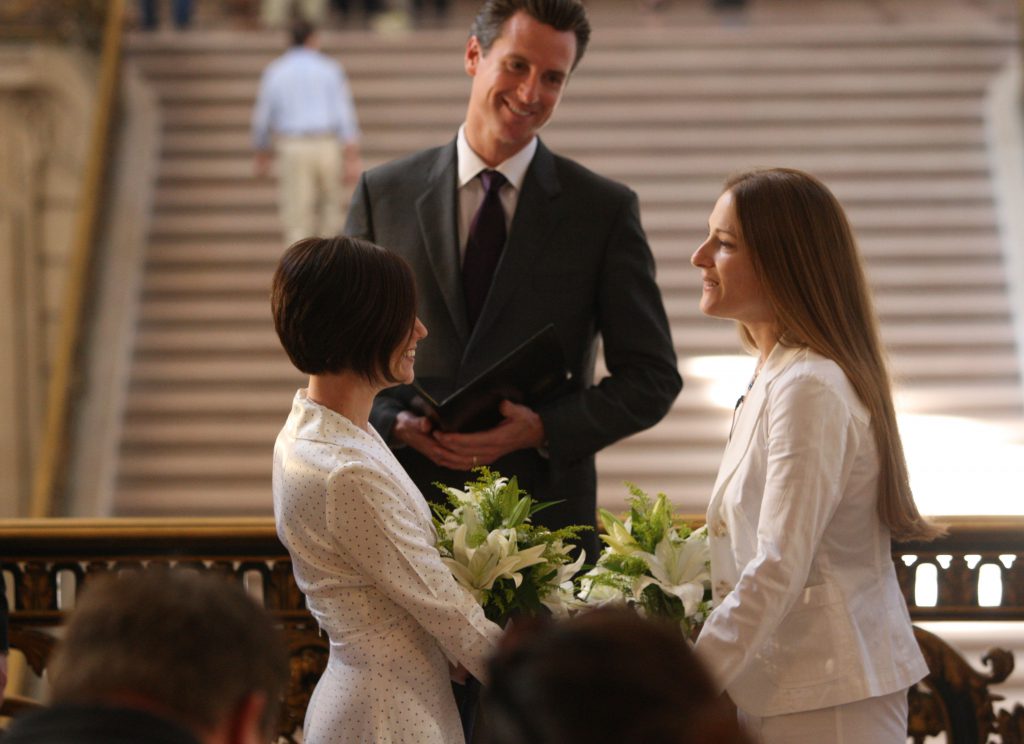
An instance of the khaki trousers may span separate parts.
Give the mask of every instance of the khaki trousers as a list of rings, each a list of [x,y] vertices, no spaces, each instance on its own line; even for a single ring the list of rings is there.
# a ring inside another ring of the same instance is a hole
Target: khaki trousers
[[[340,234],[343,226],[342,198],[342,145],[335,136],[325,135],[313,137],[279,137],[276,142],[279,164],[279,206],[285,244],[289,245],[302,238],[313,236],[331,236]]]

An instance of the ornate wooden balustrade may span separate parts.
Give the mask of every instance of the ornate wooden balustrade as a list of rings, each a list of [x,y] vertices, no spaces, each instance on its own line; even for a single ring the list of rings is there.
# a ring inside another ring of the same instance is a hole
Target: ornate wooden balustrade
[[[0,520],[0,562],[12,601],[11,640],[37,674],[42,674],[55,641],[52,631],[64,621],[78,591],[94,575],[154,564],[217,572],[242,584],[275,616],[289,644],[291,679],[279,732],[288,742],[301,724],[311,690],[326,664],[328,645],[305,609],[303,599],[294,582],[288,557],[276,536],[271,519],[232,519],[86,520]],[[898,545],[893,557],[914,620],[1024,620],[1024,518],[950,518],[951,535],[930,545]],[[1024,707],[1017,705],[1012,711],[998,708],[1001,698],[992,688],[1005,680],[1013,670],[1013,655],[1007,650],[993,649],[986,658],[987,672],[977,671],[938,637],[918,628],[916,633],[932,673],[912,691],[909,734],[917,744],[945,730],[950,744],[986,744],[996,735],[1003,744],[1024,744]],[[1002,598],[997,606],[979,605],[978,580],[984,565],[996,566],[1002,582]],[[938,574],[936,605],[919,607],[915,600],[915,575],[925,565]]]

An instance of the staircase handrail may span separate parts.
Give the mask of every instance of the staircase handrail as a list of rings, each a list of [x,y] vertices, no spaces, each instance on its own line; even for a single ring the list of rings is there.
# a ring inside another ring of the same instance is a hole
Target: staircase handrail
[[[124,0],[109,0],[100,54],[100,64],[92,131],[84,169],[81,196],[77,212],[59,329],[49,379],[44,433],[35,467],[29,511],[31,517],[45,517],[53,513],[55,496],[63,471],[68,439],[68,425],[72,396],[76,383],[75,367],[81,341],[85,301],[89,287],[93,255],[103,201],[113,115],[118,95],[124,20]]]
[[[10,645],[23,653],[30,668],[42,676],[55,643],[54,629],[62,625],[79,589],[94,576],[142,567],[181,567],[218,573],[245,586],[259,598],[281,628],[289,650],[291,677],[277,733],[286,740],[294,743],[314,686],[327,664],[328,643],[309,613],[292,574],[291,562],[270,517],[198,517],[194,518],[22,519],[0,520],[0,566],[12,596]],[[940,520],[949,526],[949,535],[933,543],[894,545],[893,556],[898,570],[907,555],[925,563],[942,554],[953,557],[939,583],[939,607],[925,609],[914,604],[913,585],[900,580],[914,621],[937,619],[1024,619],[1024,517],[951,517]],[[1013,652],[996,648],[986,656],[989,671],[978,672],[941,638],[915,627],[915,632],[931,673],[911,691],[911,713],[907,732],[917,742],[946,731],[952,744],[977,744],[993,733],[1003,735],[1003,741],[1020,741],[1006,737],[1024,727],[1024,706],[998,710],[994,704],[1002,698],[992,689],[1006,680],[1014,668]],[[1003,604],[999,607],[980,607],[976,601],[976,575],[954,567],[973,554],[988,560],[1011,554],[1016,559],[1003,576]],[[973,608],[960,601],[971,596],[971,579],[975,584]],[[697,525],[704,520],[693,514],[682,518]],[[943,583],[954,583],[959,589],[943,590]]]
[[[200,517],[0,519],[0,562],[8,571],[14,563],[44,560],[64,563],[131,560],[189,561],[258,561],[270,566],[288,563],[288,554],[278,538],[272,517]],[[949,527],[949,534],[931,543],[898,543],[893,545],[893,556],[903,591],[913,620],[1024,620],[1024,516],[951,516],[935,518]],[[977,581],[982,564],[998,564],[1003,576],[1003,594],[1000,606],[982,606],[978,603]],[[915,565],[934,564],[938,572],[938,595],[935,607],[915,604]],[[694,525],[703,524],[703,516],[685,514],[680,519]],[[1009,568],[1000,561],[1000,556],[1016,556]],[[970,568],[967,556],[980,556]],[[268,606],[272,611],[294,608]]]

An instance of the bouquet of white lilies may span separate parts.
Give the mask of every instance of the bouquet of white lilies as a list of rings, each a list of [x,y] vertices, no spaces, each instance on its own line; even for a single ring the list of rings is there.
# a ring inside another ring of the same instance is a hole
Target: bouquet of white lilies
[[[574,597],[573,577],[585,560],[583,550],[575,562],[570,557],[572,546],[566,542],[588,527],[573,526],[554,531],[531,523],[531,516],[554,502],[538,503],[519,489],[516,478],[508,479],[485,467],[478,467],[479,478],[474,482],[466,483],[464,491],[437,483],[447,496],[448,505],[433,505],[441,560],[449,567],[457,581],[471,592],[484,609],[488,618],[503,625],[511,615],[520,613],[535,614],[545,607],[556,615],[568,614],[569,609],[580,604]]]
[[[653,503],[647,495],[635,485],[627,484],[632,495],[629,517],[623,522],[605,509],[599,511],[605,534],[599,536],[606,544],[595,567],[581,578],[578,599],[591,606],[613,603],[623,603],[633,606],[643,614],[676,620],[687,636],[705,620],[710,611],[710,574],[706,527],[695,530],[673,521],[672,508],[664,494],[659,494]]]

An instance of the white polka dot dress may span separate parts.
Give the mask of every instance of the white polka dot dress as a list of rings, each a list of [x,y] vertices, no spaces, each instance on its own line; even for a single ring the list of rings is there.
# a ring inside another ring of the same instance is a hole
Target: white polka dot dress
[[[462,664],[476,677],[484,679],[485,662],[501,633],[467,592],[457,584],[438,556],[430,512],[425,500],[378,434],[360,429],[343,416],[311,401],[301,389],[294,399],[292,411],[275,444],[273,475],[274,508],[278,534],[291,555],[295,576],[311,612],[331,641],[328,668],[314,691],[305,719],[304,740],[308,744],[459,744],[464,738],[449,682],[448,660]]]

